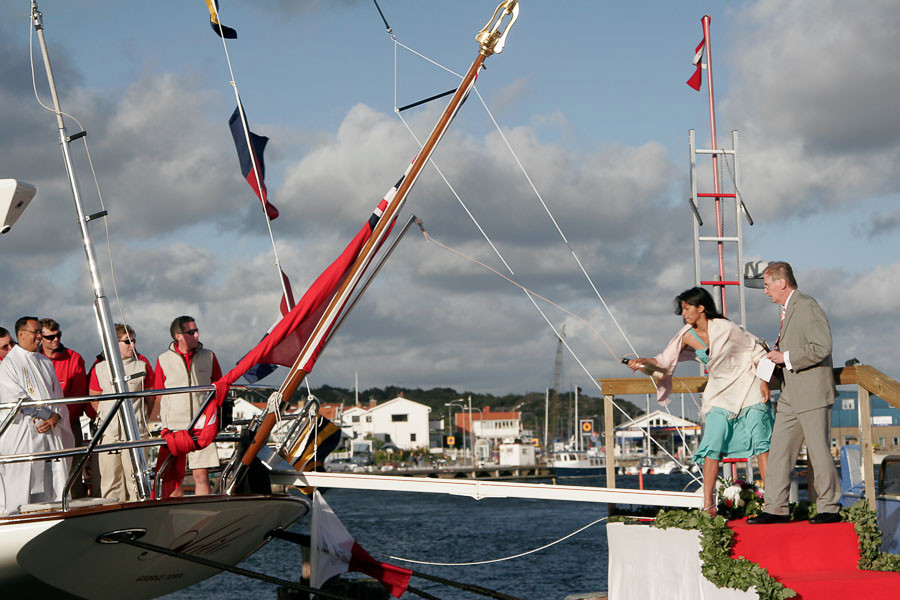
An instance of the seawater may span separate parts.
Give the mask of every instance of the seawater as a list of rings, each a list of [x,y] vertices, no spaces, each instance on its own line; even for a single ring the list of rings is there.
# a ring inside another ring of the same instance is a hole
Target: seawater
[[[561,600],[570,594],[607,591],[608,548],[604,521],[558,544],[517,559],[475,566],[425,566],[387,558],[391,556],[441,563],[476,562],[512,556],[549,544],[608,514],[606,505],[580,502],[509,499],[474,499],[449,495],[333,489],[325,492],[325,499],[355,539],[377,559],[456,581],[474,584],[528,600]],[[165,597],[170,600],[223,599],[275,599],[275,586],[228,573],[224,573]],[[289,580],[299,580],[301,554],[298,546],[275,539],[238,566]],[[645,489],[692,491],[699,486],[687,475],[644,475]],[[485,598],[481,596],[414,577],[410,584],[444,600]],[[561,479],[566,485],[605,486],[603,478]],[[618,487],[638,488],[638,476],[617,476]],[[309,534],[309,517],[291,527],[292,531]]]

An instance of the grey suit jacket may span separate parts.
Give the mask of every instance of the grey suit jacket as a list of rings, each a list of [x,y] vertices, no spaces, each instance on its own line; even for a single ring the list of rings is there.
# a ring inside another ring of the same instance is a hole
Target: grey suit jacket
[[[823,310],[813,298],[795,290],[788,303],[779,341],[779,349],[783,352],[788,352],[792,370],[784,369],[784,381],[782,396],[798,413],[832,405],[836,396],[832,367],[832,339],[828,320]]]

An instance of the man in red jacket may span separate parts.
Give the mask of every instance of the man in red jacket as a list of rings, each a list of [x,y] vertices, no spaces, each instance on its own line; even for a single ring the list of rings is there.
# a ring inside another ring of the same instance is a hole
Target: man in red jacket
[[[43,354],[51,360],[63,391],[63,397],[67,398],[76,397],[83,397],[88,395],[88,381],[84,361],[81,355],[63,345],[61,341],[62,331],[59,323],[51,318],[43,318],[40,322],[43,339],[41,343]],[[96,416],[96,412],[88,402],[68,404],[69,421],[75,440],[76,447],[84,445],[80,418],[83,413],[93,420]],[[79,478],[72,486],[72,497],[77,498],[87,496],[87,489]]]

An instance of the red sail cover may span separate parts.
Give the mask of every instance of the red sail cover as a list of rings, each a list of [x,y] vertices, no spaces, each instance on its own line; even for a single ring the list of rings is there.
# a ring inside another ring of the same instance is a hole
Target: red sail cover
[[[291,367],[369,238],[388,203],[388,199],[382,199],[370,218],[341,254],[316,280],[293,309],[233,368],[214,384],[216,388],[216,398],[207,407],[196,428],[190,431],[171,431],[164,428],[162,435],[168,446],[160,449],[157,469],[171,453],[178,461],[166,471],[163,483],[163,497],[169,496],[185,473],[185,459],[188,452],[204,448],[213,442],[218,432],[217,411],[226,397],[230,386],[248,370],[258,363],[273,363]],[[328,335],[324,335],[303,368],[306,373],[311,371]]]

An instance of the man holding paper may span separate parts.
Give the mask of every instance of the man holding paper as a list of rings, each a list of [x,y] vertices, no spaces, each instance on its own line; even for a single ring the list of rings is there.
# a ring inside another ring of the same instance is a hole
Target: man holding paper
[[[831,413],[835,395],[832,367],[832,340],[828,318],[815,300],[799,291],[790,264],[783,262],[770,263],[764,273],[765,294],[782,307],[781,329],[775,347],[766,357],[781,367],[782,389],[778,405],[765,484],[765,511],[747,522],[753,524],[781,523],[790,521],[788,498],[791,473],[804,440],[807,446],[808,456],[815,473],[814,487],[818,493],[817,515],[809,520],[815,524],[841,521],[839,513],[841,493],[840,482],[830,450]]]

